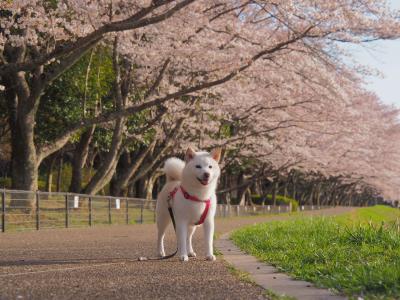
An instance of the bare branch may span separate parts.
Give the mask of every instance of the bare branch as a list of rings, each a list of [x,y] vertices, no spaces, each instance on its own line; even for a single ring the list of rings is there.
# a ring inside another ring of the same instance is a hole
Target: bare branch
[[[168,58],[164,63],[156,79],[153,84],[146,92],[144,96],[144,99],[146,99],[154,93],[157,88],[160,84],[163,78],[165,72],[171,60]]]

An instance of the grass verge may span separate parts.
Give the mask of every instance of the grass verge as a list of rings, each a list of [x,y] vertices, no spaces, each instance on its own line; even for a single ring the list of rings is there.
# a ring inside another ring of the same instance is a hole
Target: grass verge
[[[286,295],[279,295],[273,291],[269,289],[266,289],[264,293],[267,299],[274,300],[294,300],[297,299]]]
[[[246,272],[244,272],[235,268],[235,267],[230,264],[227,263],[227,268],[230,273],[236,277],[241,281],[245,282],[252,285],[256,285],[256,283],[251,279],[250,275]]]
[[[289,221],[279,221],[252,226],[236,231],[232,236],[233,241],[242,249],[261,259],[298,278],[313,282],[318,286],[327,287],[337,291],[342,292],[351,297],[356,297],[360,296],[366,299],[400,299],[400,211],[392,208],[381,206],[363,208],[342,216],[327,218],[322,217],[312,218],[306,217]]]

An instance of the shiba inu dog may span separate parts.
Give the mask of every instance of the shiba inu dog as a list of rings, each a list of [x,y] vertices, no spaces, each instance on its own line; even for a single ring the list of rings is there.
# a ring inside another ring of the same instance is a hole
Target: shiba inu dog
[[[192,148],[188,148],[185,155],[185,161],[175,158],[170,158],[166,160],[164,167],[164,171],[167,177],[167,182],[159,194],[157,199],[156,214],[158,233],[158,253],[161,257],[165,257],[164,244],[164,238],[166,229],[171,221],[171,219],[168,209],[171,206],[175,220],[178,247],[177,249],[180,261],[188,261],[188,257],[197,257],[192,246],[192,237],[197,227],[203,224],[206,244],[206,259],[211,261],[215,260],[213,249],[214,219],[217,201],[215,192],[220,171],[219,162],[221,155],[221,149],[217,148],[210,153],[206,152],[195,152]]]

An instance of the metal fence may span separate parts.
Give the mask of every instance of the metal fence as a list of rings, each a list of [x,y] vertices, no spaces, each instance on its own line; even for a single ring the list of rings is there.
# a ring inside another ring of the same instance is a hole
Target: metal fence
[[[27,230],[47,228],[62,228],[83,227],[104,224],[136,224],[151,223],[155,222],[155,207],[156,201],[137,198],[86,195],[82,194],[36,192],[9,190],[0,190],[1,196],[1,231]],[[218,204],[216,212],[216,217],[228,217],[280,213],[286,213],[291,211],[291,206],[286,205],[276,206],[267,205],[263,206],[245,206]],[[310,206],[301,206],[298,210],[310,210],[319,209],[322,207]]]
[[[277,206],[269,205],[257,205],[247,206],[235,205],[217,204],[216,217],[226,217],[245,216],[267,214],[276,214],[293,212],[293,209],[291,205],[275,205]],[[319,210],[324,208],[328,208],[330,206],[301,205],[297,209],[297,211],[302,211]]]

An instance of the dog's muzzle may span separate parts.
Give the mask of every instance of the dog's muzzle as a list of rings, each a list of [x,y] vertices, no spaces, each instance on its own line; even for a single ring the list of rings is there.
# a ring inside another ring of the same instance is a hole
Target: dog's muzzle
[[[204,173],[202,177],[203,178],[197,178],[199,182],[203,185],[208,185],[208,184],[210,181],[210,173]]]

